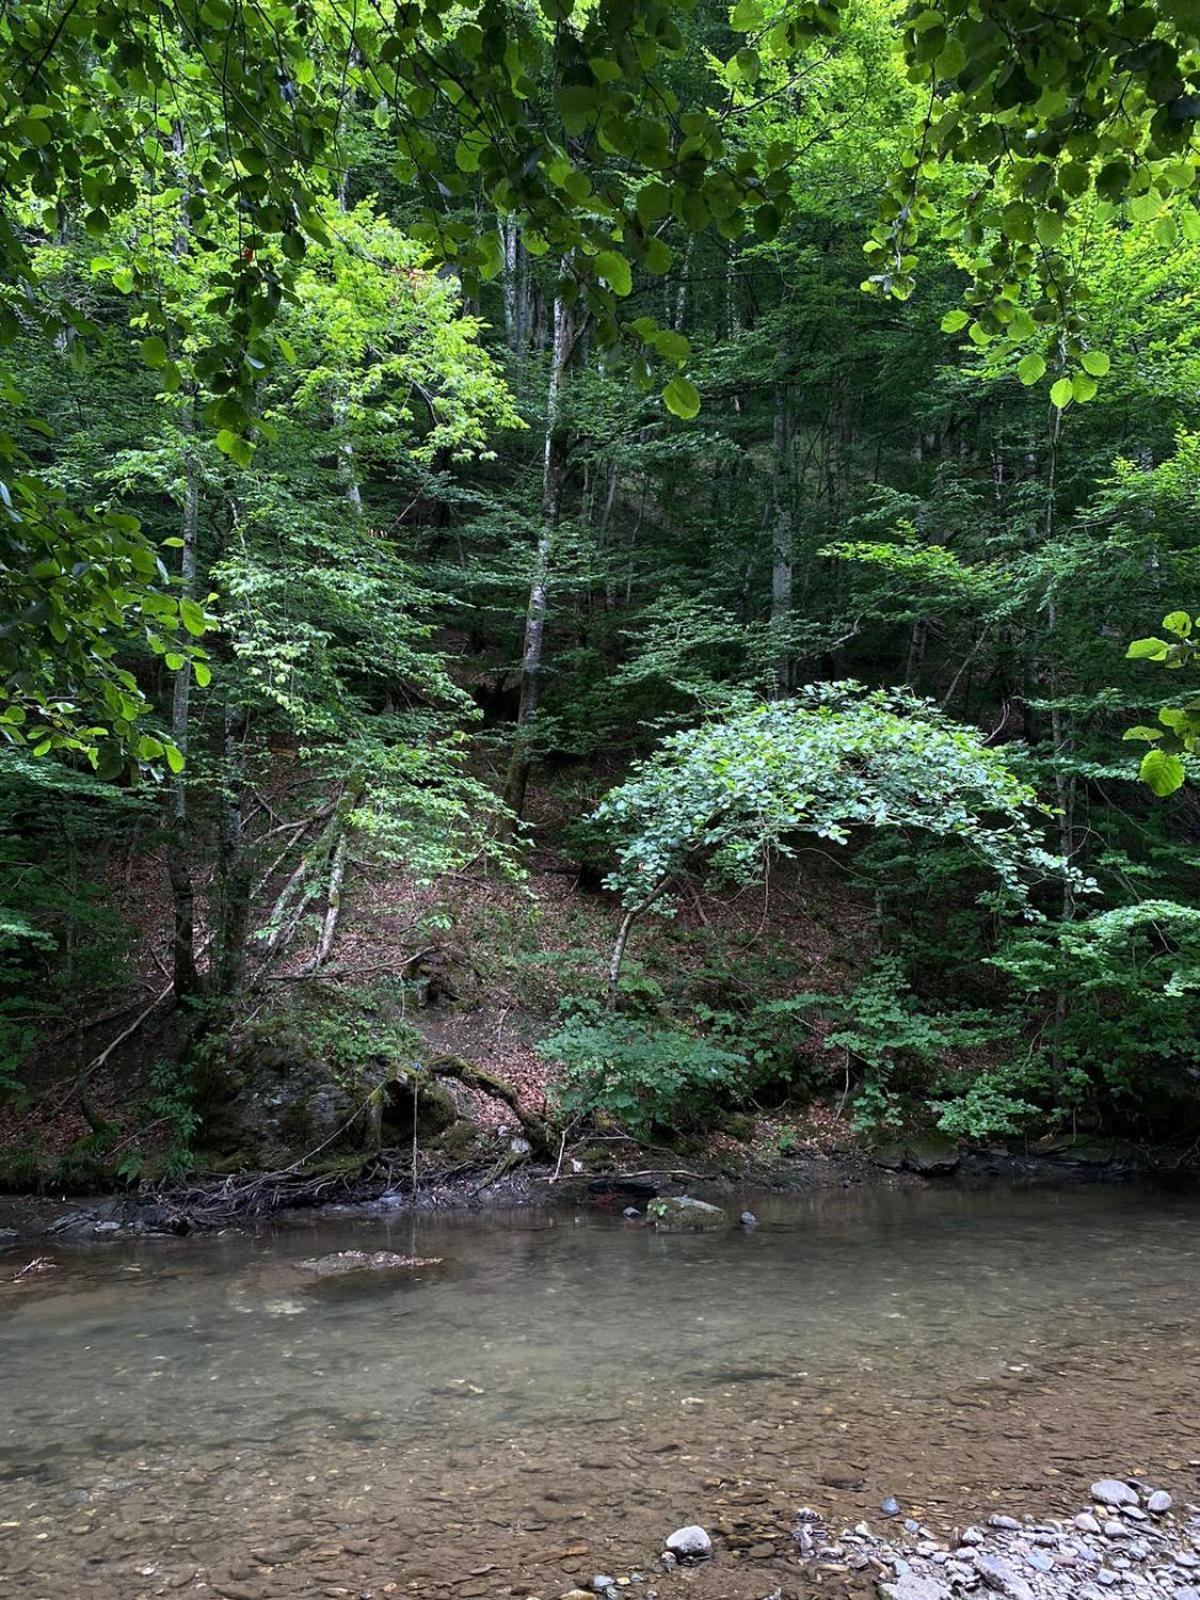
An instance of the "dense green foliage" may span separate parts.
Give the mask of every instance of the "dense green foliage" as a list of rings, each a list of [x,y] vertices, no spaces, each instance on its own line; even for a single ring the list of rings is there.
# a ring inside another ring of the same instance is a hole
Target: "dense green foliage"
[[[343,901],[363,920],[457,874],[529,874],[572,860],[604,900],[617,950],[596,939],[524,1034],[560,1072],[564,1113],[609,1112],[638,1135],[711,1120],[731,1106],[829,1099],[864,1127],[937,1119],[957,1136],[1108,1126],[1156,1139],[1196,1126],[1197,817],[1187,775],[1199,730],[1194,684],[1200,457],[1194,300],[1200,272],[1200,14],[1191,3],[809,0],[778,13],[758,0],[335,7],[320,0],[123,5],[114,0],[30,0],[0,11],[0,393],[0,812],[0,1097],[22,1102],[62,1041],[94,1138],[107,1137],[85,1089],[115,1030],[90,1032],[138,979],[153,1014],[176,1019],[132,1096],[185,1147],[201,1116],[175,1060],[260,1013],[268,984],[336,976]],[[860,931],[832,974],[788,950],[769,913],[771,884],[830,900]],[[694,984],[631,980],[625,940],[679,937],[697,905],[706,951]],[[750,956],[707,911],[766,884],[760,930]],[[144,905],[122,919],[113,886],[145,878]],[[815,851],[839,876],[808,881]],[[419,927],[437,945],[445,910]]]

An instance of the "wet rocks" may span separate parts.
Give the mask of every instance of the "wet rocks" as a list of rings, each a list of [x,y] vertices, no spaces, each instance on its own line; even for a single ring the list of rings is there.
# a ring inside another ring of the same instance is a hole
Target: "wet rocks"
[[[690,1232],[711,1231],[723,1228],[727,1220],[725,1211],[720,1207],[691,1196],[683,1196],[655,1198],[647,1207],[647,1215],[659,1232]]]
[[[1162,1515],[1173,1507],[1173,1498],[1167,1491],[1157,1490],[1150,1495],[1146,1503],[1148,1511],[1157,1515]]]
[[[707,1532],[701,1526],[693,1524],[679,1528],[669,1535],[665,1542],[665,1549],[677,1559],[704,1559],[712,1555],[712,1542]]]
[[[428,1258],[408,1257],[389,1251],[368,1252],[360,1250],[349,1250],[300,1261],[298,1266],[320,1278],[339,1277],[354,1273],[381,1273],[439,1265],[442,1258]]]
[[[0,1228],[0,1250],[4,1250],[13,1246],[18,1242],[19,1236],[15,1229],[7,1228]]]

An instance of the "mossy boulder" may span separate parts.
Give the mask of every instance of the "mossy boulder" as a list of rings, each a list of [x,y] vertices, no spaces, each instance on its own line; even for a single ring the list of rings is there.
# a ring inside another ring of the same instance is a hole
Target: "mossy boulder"
[[[657,1231],[678,1233],[714,1231],[725,1228],[728,1221],[726,1212],[720,1207],[691,1196],[659,1197],[647,1205],[647,1216]]]
[[[914,1136],[906,1142],[904,1167],[925,1176],[949,1175],[958,1169],[961,1158],[960,1151],[953,1141],[944,1135],[934,1132]]]
[[[934,1130],[879,1144],[871,1151],[871,1158],[876,1165],[891,1171],[910,1171],[927,1177],[951,1175],[960,1165],[961,1153],[954,1141]]]

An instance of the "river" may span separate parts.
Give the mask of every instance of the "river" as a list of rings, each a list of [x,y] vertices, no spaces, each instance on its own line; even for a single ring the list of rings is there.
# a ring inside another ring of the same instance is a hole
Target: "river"
[[[655,1593],[756,1600],[773,1592],[811,1594],[789,1533],[798,1506],[875,1523],[887,1495],[938,1532],[992,1510],[1075,1510],[1092,1478],[1115,1471],[1166,1480],[1195,1496],[1200,1445],[1200,1199],[1135,1188],[969,1192],[933,1187],[753,1200],[759,1227],[700,1236],[660,1236],[616,1216],[566,1209],[299,1221],[261,1234],[56,1248],[57,1274],[0,1290],[0,1600],[135,1600],[167,1594],[270,1600],[315,1596],[556,1596],[598,1573],[644,1574]],[[368,1284],[313,1280],[295,1266],[301,1257],[342,1248],[386,1248],[444,1259],[440,1267]],[[664,1575],[654,1564],[667,1532],[696,1521],[715,1535],[720,1557],[706,1568]],[[868,1593],[866,1581],[849,1574],[829,1592]]]

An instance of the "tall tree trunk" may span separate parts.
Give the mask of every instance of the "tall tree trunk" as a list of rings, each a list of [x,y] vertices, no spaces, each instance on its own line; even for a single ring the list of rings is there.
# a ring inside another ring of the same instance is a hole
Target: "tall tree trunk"
[[[195,895],[192,877],[186,770],[171,777],[167,800],[168,823],[166,858],[173,903],[172,979],[176,999],[184,999],[200,988],[195,949]],[[185,481],[181,523],[181,596],[193,600],[196,588],[200,496],[198,470],[189,440],[185,443],[184,464]],[[174,675],[170,727],[173,741],[185,758],[189,752],[191,667],[186,662]]]
[[[774,666],[776,694],[784,694],[790,685],[791,665],[786,633],[791,620],[793,600],[793,531],[791,475],[789,471],[790,439],[787,392],[783,384],[776,384],[774,391],[772,509],[771,521],[772,569],[771,626],[776,637]]]
[[[223,728],[224,769],[221,787],[217,869],[220,916],[216,962],[218,992],[222,999],[235,1000],[244,988],[251,893],[251,869],[245,848],[243,815],[246,715],[240,708],[227,704],[224,709]]]
[[[539,698],[547,606],[556,533],[560,517],[567,442],[561,424],[561,394],[576,335],[574,311],[560,294],[554,301],[554,333],[549,374],[543,460],[541,521],[528,603],[521,668],[520,693],[514,743],[502,797],[510,815],[502,825],[502,834],[511,838],[516,820],[523,816],[528,779],[532,763],[532,738]]]
[[[518,262],[518,232],[515,218],[509,216],[501,222],[504,257],[502,283],[504,318],[506,341],[510,350],[515,353],[519,347]]]

